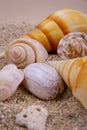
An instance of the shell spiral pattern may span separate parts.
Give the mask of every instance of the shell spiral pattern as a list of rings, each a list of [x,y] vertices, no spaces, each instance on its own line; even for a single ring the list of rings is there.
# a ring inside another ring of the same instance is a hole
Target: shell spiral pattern
[[[78,57],[87,56],[87,33],[79,32],[72,32],[74,33],[70,33],[66,35],[60,40],[58,45],[57,52],[58,56],[60,56],[60,58],[65,59],[69,59]]]
[[[8,63],[13,63],[17,65],[17,67],[22,68],[23,68],[29,64],[36,62],[43,62],[48,58],[48,54],[45,48],[37,41],[30,38],[19,38],[21,39],[16,39],[16,40],[9,44],[8,48],[6,49],[5,56],[7,60]]]

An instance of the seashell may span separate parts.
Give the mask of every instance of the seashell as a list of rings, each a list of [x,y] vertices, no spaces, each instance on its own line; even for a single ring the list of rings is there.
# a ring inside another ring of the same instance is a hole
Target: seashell
[[[62,92],[64,89],[64,85],[62,80],[60,76],[52,66],[51,68],[51,66],[44,63],[34,63],[29,65],[23,70],[24,74],[24,79],[23,83],[24,87],[37,97],[41,99],[49,100],[54,99],[57,95],[57,94]]]
[[[76,58],[75,58],[68,60],[53,61],[49,61],[48,64],[55,68],[57,71],[61,76],[67,85],[72,91],[73,94],[76,98],[77,99],[81,102],[86,109],[87,109],[87,56],[82,57]]]
[[[72,32],[74,33],[70,33],[66,35],[60,40],[58,45],[57,52],[58,56],[63,59],[69,59],[79,57],[86,56],[87,54],[87,33],[79,32]]]
[[[0,101],[3,101],[7,99],[15,93],[18,87],[23,80],[24,79],[24,75],[22,71],[16,68],[16,66],[12,64],[10,64],[6,66],[0,71]]]
[[[46,109],[39,105],[31,105],[33,106],[28,106],[27,108],[22,110],[21,112],[16,115],[16,122],[18,125],[27,127],[28,130],[45,130],[45,127],[48,115],[48,111]]]
[[[71,9],[63,9],[59,10],[49,15],[49,16],[36,26],[36,28],[30,31],[26,36],[28,38],[30,37],[38,41],[46,48],[48,52],[55,51],[57,50],[57,47],[59,42],[64,36],[65,35],[72,32],[87,32],[87,15],[77,10]]]
[[[48,54],[45,48],[37,41],[30,38],[19,38],[21,39],[17,39],[10,43],[7,48],[6,47],[5,53],[4,55],[7,61],[7,63],[14,63],[17,67],[22,68],[26,67],[27,65],[35,62],[43,62],[48,58]]]

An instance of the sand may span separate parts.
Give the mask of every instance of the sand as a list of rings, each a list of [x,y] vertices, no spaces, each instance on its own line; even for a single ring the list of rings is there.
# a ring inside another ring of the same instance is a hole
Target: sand
[[[14,95],[8,99],[2,102],[0,102],[0,130],[26,130],[26,128],[22,126],[17,125],[15,121],[15,115],[20,112],[23,108],[25,108],[30,105],[40,105],[46,108],[47,109],[49,114],[46,125],[46,130],[87,130],[87,111],[78,100],[76,100],[72,94],[71,90],[66,86],[62,94],[59,95],[54,99],[50,101],[44,101],[39,99],[30,93],[24,88],[22,84],[18,87],[18,88]],[[22,22],[20,23],[14,23],[4,24],[0,25],[0,52],[2,52],[12,40],[17,39],[15,38],[23,37],[27,32],[31,30],[33,26],[29,23]],[[7,63],[3,57],[1,60],[0,58],[0,69]],[[52,55],[48,57],[50,58],[48,59],[53,60],[58,59],[58,57],[54,55]]]

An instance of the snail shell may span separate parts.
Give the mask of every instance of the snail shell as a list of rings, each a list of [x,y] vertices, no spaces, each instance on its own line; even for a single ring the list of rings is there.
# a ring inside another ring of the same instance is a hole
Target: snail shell
[[[57,94],[62,92],[64,88],[63,82],[60,76],[52,66],[51,68],[51,66],[44,63],[34,63],[29,65],[24,69],[23,73],[24,71],[24,78],[25,76],[23,83],[26,89],[27,89],[33,94],[39,98],[41,99],[50,100],[56,97]]]
[[[0,71],[0,101],[6,100],[7,99],[14,94],[17,89],[19,85],[22,81],[24,79],[24,75],[22,71],[16,68],[16,66],[12,64],[10,64],[6,66]]]
[[[57,47],[57,52],[58,56],[59,56],[63,59],[67,59],[79,57],[86,56],[87,54],[87,33],[79,32],[72,32],[74,33],[70,33],[64,36],[59,42],[58,49]]]
[[[18,39],[17,39],[10,43],[6,49],[5,53],[5,57],[6,57],[8,63],[13,63],[17,65],[17,67],[23,68],[29,64],[36,62],[43,62],[48,58],[48,54],[45,48],[37,41],[33,39],[29,38],[20,38]]]

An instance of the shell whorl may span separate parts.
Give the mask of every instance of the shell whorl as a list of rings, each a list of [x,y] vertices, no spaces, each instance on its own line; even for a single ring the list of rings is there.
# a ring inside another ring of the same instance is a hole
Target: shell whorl
[[[43,62],[48,58],[48,54],[45,48],[37,41],[30,38],[22,38],[14,40],[12,43],[10,43],[6,50],[5,55],[6,58],[8,63],[13,63],[17,65],[17,67],[22,68],[23,68],[29,64],[36,62]]]
[[[26,64],[35,62],[35,58],[34,51],[33,52],[32,47],[31,49],[28,45],[21,43],[17,44],[19,43],[15,43],[15,44],[10,46],[8,50],[9,51],[6,51],[7,54],[5,55],[9,58],[6,58],[10,61],[7,61],[15,64],[19,67],[23,66],[23,68]],[[30,56],[30,60],[29,58]]]
[[[68,59],[73,58],[85,56],[87,55],[87,33],[79,32],[74,32],[70,33],[66,35],[60,40],[58,45],[57,52],[58,56],[60,56],[60,58],[64,59]]]

